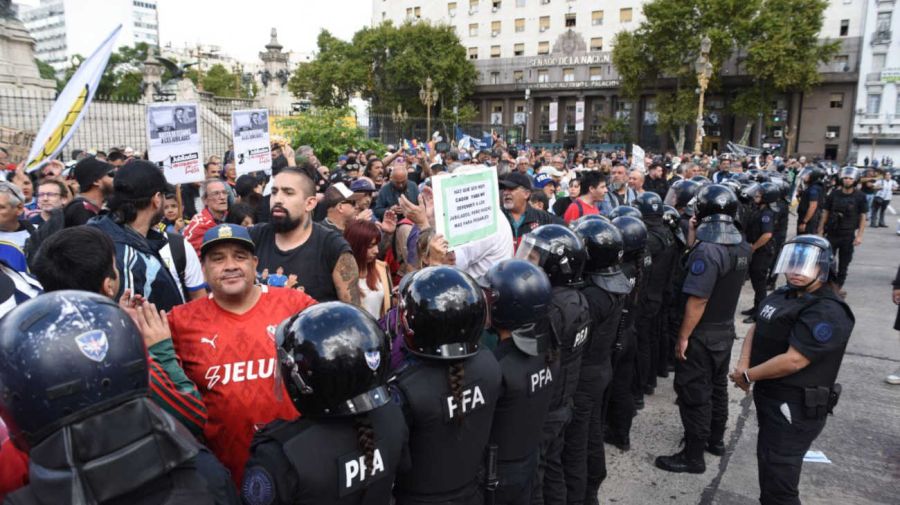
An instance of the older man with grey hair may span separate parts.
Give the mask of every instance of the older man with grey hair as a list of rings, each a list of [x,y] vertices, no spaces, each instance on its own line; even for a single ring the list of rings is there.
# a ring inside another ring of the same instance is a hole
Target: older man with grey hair
[[[229,191],[225,182],[220,179],[212,178],[204,180],[201,184],[200,189],[201,200],[204,206],[202,211],[193,216],[185,228],[183,235],[193,247],[199,256],[202,242],[205,232],[223,222],[228,210],[228,199]]]
[[[15,270],[23,272],[27,271],[26,257],[23,251],[26,241],[34,231],[34,226],[19,217],[24,209],[24,195],[18,187],[10,182],[0,181],[0,260]]]

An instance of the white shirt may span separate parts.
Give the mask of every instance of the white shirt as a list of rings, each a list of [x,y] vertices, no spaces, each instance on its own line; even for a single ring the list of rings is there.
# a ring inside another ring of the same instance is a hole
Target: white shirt
[[[494,235],[459,247],[454,250],[456,257],[456,267],[472,276],[480,285],[485,286],[484,276],[491,267],[503,260],[514,257],[514,244],[511,226],[505,226],[506,222],[500,221],[501,226],[498,226],[498,232]],[[500,213],[500,219],[505,219]]]
[[[371,315],[377,319],[381,317],[381,311],[384,300],[384,291],[380,281],[377,282],[374,290],[369,289],[365,278],[360,278],[358,282],[360,290],[362,307]]]
[[[880,179],[875,182],[875,186],[876,190],[875,196],[883,199],[889,202],[891,200],[893,191],[897,185],[897,181],[893,180]]]

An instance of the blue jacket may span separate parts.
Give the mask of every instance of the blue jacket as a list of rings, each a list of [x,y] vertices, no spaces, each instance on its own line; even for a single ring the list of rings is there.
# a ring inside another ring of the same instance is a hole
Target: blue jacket
[[[407,181],[407,186],[405,191],[401,193],[388,180],[379,191],[375,199],[374,212],[378,219],[382,221],[385,211],[392,207],[399,204],[399,198],[401,194],[405,194],[408,200],[415,204],[418,204],[418,197],[419,193],[417,185],[411,181]]]

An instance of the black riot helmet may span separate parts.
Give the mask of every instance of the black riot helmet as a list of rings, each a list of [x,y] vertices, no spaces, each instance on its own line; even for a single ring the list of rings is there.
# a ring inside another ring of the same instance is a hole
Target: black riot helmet
[[[860,174],[859,170],[855,167],[851,166],[846,166],[840,170],[839,175],[841,182],[846,178],[849,178],[853,180],[854,184],[858,182],[860,178]]]
[[[540,267],[546,272],[553,286],[580,286],[583,280],[582,276],[587,256],[583,243],[577,235],[565,226],[553,224],[546,224],[538,227],[528,234],[524,236],[516,252],[516,258],[527,260]]]
[[[586,214],[576,219],[569,224],[570,229],[574,230],[582,223],[586,221],[595,220],[604,221],[608,223],[610,222],[610,219],[600,214]]]
[[[770,179],[769,173],[765,170],[759,169],[753,169],[748,172],[749,174],[750,180],[754,181],[758,183],[768,182]]]
[[[821,182],[826,176],[826,171],[824,168],[817,165],[810,165],[802,170],[799,175],[799,177],[805,184],[809,185],[817,182]]]
[[[681,217],[677,210],[674,207],[666,205],[664,208],[663,221],[671,230],[682,244],[686,243],[683,231],[680,225],[680,221]]]
[[[483,291],[469,275],[455,268],[444,266],[426,267],[417,272],[407,287],[400,294],[400,311],[405,330],[405,340],[408,350],[416,355],[427,358],[453,360],[467,358],[477,353],[487,314],[487,305]]]
[[[627,261],[635,259],[642,254],[646,245],[648,235],[648,231],[645,224],[639,219],[632,216],[621,216],[613,219],[612,224],[618,228],[623,238],[623,259]]]
[[[45,294],[25,302],[12,310],[0,322],[0,412],[16,445],[26,451],[60,429],[148,393],[149,374],[145,344],[139,330],[130,317],[113,301],[98,294],[65,290]]]
[[[373,410],[391,401],[386,386],[389,371],[390,351],[387,337],[372,317],[360,308],[341,302],[328,302],[312,306],[282,322],[276,330],[276,344],[281,376],[294,406],[305,416],[343,416],[359,414]]]
[[[739,204],[736,195],[728,188],[722,185],[712,184],[701,189],[696,196],[694,204],[694,214],[699,223],[696,234],[698,240],[726,245],[740,244],[743,240],[741,233],[734,224],[734,220]]]
[[[624,254],[624,240],[618,227],[610,222],[593,220],[581,224],[574,230],[584,241],[588,256],[585,273],[592,280],[594,284],[608,291],[615,293],[627,294],[631,290],[631,286],[621,270],[621,265]]]
[[[691,180],[698,183],[701,187],[704,186],[711,184],[712,182],[709,178],[703,175],[696,175],[691,178]]]
[[[755,203],[755,196],[762,193],[761,188],[761,184],[754,182],[749,184],[742,186],[740,192],[737,193],[738,199],[741,203],[750,204]]]
[[[663,202],[661,197],[657,193],[650,191],[645,191],[636,198],[634,205],[640,212],[643,218],[650,216],[661,216],[663,213]]]
[[[780,185],[774,182],[765,182],[760,185],[760,189],[762,196],[762,203],[771,205],[777,203],[781,196],[781,190]]]
[[[630,216],[640,220],[643,218],[641,211],[634,207],[627,205],[620,205],[612,210],[609,216],[612,221],[619,217],[624,216]]]
[[[799,235],[785,242],[772,271],[774,274],[801,275],[813,280],[803,285],[795,285],[788,280],[789,286],[796,288],[806,288],[817,280],[824,282],[828,279],[834,262],[833,260],[831,244],[827,239],[816,235]]]
[[[687,207],[689,203],[700,189],[700,184],[691,180],[679,180],[672,184],[663,203],[678,208],[683,208]]]
[[[487,272],[485,277],[488,284],[488,297],[490,301],[490,314],[491,326],[496,329],[508,330],[512,332],[513,341],[517,348],[526,354],[536,356],[548,350],[550,341],[549,326],[540,322],[546,320],[546,315],[552,300],[552,287],[545,272],[530,262],[519,259],[506,259],[495,265]]]

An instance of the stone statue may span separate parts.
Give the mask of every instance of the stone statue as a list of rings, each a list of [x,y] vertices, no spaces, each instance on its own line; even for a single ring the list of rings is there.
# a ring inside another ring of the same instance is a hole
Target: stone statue
[[[16,17],[11,4],[11,0],[0,0],[0,19],[11,19]]]

